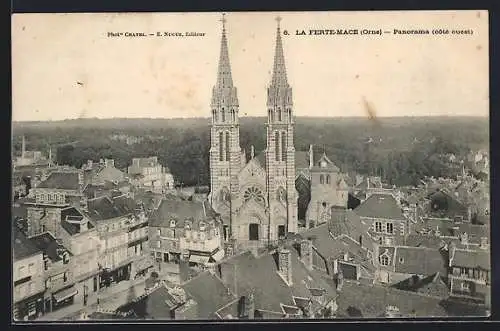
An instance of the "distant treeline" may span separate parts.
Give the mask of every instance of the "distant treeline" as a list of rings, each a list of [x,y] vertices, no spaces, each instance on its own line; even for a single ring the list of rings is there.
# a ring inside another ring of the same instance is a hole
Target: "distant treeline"
[[[453,166],[438,156],[452,152],[459,158],[464,158],[469,151],[488,147],[489,142],[488,119],[484,118],[427,117],[419,118],[385,118],[374,121],[361,118],[302,118],[298,117],[295,126],[295,149],[306,151],[312,143],[317,152],[325,151],[332,160],[344,171],[381,176],[387,182],[398,185],[415,184],[425,176],[455,176],[461,167]],[[81,167],[88,159],[113,158],[117,167],[124,169],[130,164],[133,157],[158,156],[160,162],[168,166],[177,180],[185,185],[209,185],[209,153],[210,133],[209,120],[204,118],[194,119],[111,119],[107,120],[87,119],[52,122],[40,122],[14,123],[14,151],[21,151],[21,134],[26,134],[28,149],[47,152],[49,145],[53,146],[53,151],[58,163]],[[250,146],[254,145],[256,153],[264,151],[266,143],[265,118],[241,118],[240,145],[250,156]],[[111,140],[110,135],[123,134],[144,138],[140,143],[129,145],[122,141]]]

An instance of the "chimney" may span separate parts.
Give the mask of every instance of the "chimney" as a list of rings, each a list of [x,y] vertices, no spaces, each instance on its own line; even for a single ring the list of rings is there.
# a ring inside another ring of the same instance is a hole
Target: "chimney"
[[[92,160],[88,160],[87,163],[87,168],[91,169],[93,165],[93,161]]]
[[[292,263],[291,254],[290,250],[285,248],[280,248],[278,252],[279,268],[278,272],[282,278],[286,281],[286,283],[290,286],[293,284],[292,279]]]
[[[343,287],[344,278],[343,273],[341,268],[339,268],[336,277],[336,290],[339,292],[341,292]]]
[[[313,146],[314,145],[310,144],[309,153],[309,168],[312,168],[314,163],[314,157]]]
[[[468,236],[466,232],[465,232],[460,235],[460,241],[462,245],[467,245],[468,243]]]
[[[25,136],[23,134],[22,139],[22,153],[21,157],[24,159],[25,158],[26,144],[25,140]]]
[[[246,318],[250,319],[254,319],[255,306],[254,295],[252,291],[248,296],[245,297],[245,310],[244,315],[245,313]]]
[[[349,255],[347,251],[343,253],[343,260],[345,261],[349,261]]]
[[[105,159],[105,167],[108,168],[108,167],[110,168],[114,167],[114,159]]]
[[[448,252],[449,250],[448,259],[449,264],[450,268],[452,266],[452,262],[455,254],[456,246],[455,242],[452,241],[448,246]]]
[[[486,237],[481,237],[480,240],[480,249],[487,249],[488,247],[488,238]]]
[[[301,241],[300,245],[301,259],[304,264],[308,270],[312,270],[313,268],[313,255],[312,240],[310,239],[306,239]]]
[[[251,145],[251,159],[253,159],[255,155],[254,147],[255,146]]]

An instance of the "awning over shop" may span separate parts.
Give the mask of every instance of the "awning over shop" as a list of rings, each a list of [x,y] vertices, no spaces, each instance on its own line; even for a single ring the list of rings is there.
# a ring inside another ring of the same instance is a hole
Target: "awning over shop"
[[[210,257],[209,256],[191,255],[189,259],[189,263],[190,262],[201,264],[206,264],[209,260]]]
[[[62,290],[58,292],[53,294],[54,299],[58,302],[60,302],[73,296],[77,294],[78,292],[79,291],[75,289],[73,285],[72,287],[67,288]]]
[[[218,251],[212,254],[211,258],[217,262],[223,259],[225,254],[224,251],[225,250],[218,250]]]

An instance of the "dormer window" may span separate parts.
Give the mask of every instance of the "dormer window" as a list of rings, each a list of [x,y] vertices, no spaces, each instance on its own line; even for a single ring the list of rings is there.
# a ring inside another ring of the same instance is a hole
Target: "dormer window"
[[[172,228],[176,227],[176,221],[174,220],[170,220],[170,227]]]
[[[384,255],[380,257],[380,261],[381,265],[386,266],[390,265],[389,264],[389,259],[387,255]]]
[[[185,225],[185,229],[190,230],[191,228],[190,222],[186,222]]]
[[[204,222],[200,222],[199,225],[199,229],[200,231],[204,231],[206,227],[206,224]]]
[[[63,252],[63,264],[68,264],[69,262],[69,255],[66,251],[64,254]]]

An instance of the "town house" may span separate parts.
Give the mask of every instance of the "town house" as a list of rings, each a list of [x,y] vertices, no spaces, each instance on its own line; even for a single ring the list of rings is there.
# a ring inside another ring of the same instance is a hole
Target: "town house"
[[[129,224],[134,218],[132,211],[127,208],[120,208],[114,204],[113,200],[107,197],[101,197],[88,200],[88,208],[89,216],[95,224],[101,243],[99,254],[99,264],[102,269],[100,286],[108,286],[113,282],[119,282],[123,280],[129,279],[131,270],[131,260],[128,255],[129,233],[128,235]]]
[[[404,214],[401,206],[396,198],[391,194],[383,194],[377,193],[370,196],[353,211],[358,215],[362,220],[370,225],[369,234],[382,245],[394,245],[403,244],[406,236],[409,231],[410,223],[408,219]]]
[[[174,179],[168,168],[162,166],[159,162],[157,157],[139,158],[132,158],[132,165],[128,167],[128,174],[130,177],[133,184],[137,187],[157,193],[161,193],[167,190],[170,190],[174,188]]]
[[[61,294],[61,300],[67,300],[83,306],[87,304],[89,297],[95,295],[99,288],[99,268],[98,263],[100,242],[95,226],[91,221],[87,214],[76,208],[72,207],[65,210],[65,216],[61,221],[62,230],[59,237],[61,244],[71,252],[70,263],[73,279],[75,285],[65,288],[64,293]]]
[[[489,307],[491,304],[491,262],[488,250],[470,250],[457,248],[452,243],[449,248],[450,254],[449,269],[450,295],[456,297],[474,300],[484,304]]]
[[[50,232],[46,232],[39,235],[31,237],[30,241],[40,249],[43,253],[43,272],[45,288],[44,303],[44,313],[51,312],[65,306],[73,303],[73,298],[72,294],[74,285],[73,272],[73,266],[71,262],[72,254],[62,245],[61,241],[56,239]]]
[[[213,211],[207,201],[189,201],[174,197],[170,197],[161,201],[159,206],[152,214],[150,218],[150,241],[149,239],[151,256],[157,261],[178,263],[181,259],[189,262],[193,264],[203,264],[220,260],[224,256],[223,243],[223,236],[222,225],[218,217]]]
[[[13,309],[13,316],[15,320],[22,320],[33,319],[43,312],[43,297],[45,289],[43,278],[43,252],[37,247],[22,233],[18,230],[14,228],[13,239]]]

